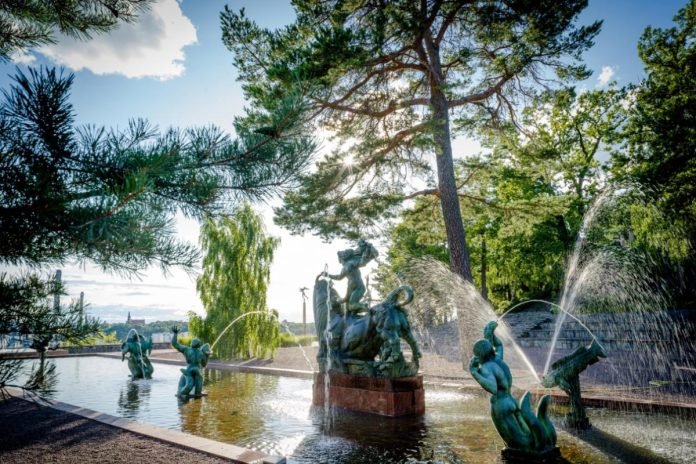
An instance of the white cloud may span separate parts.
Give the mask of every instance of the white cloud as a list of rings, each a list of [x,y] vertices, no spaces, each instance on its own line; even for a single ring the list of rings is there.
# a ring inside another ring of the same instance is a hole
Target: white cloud
[[[11,57],[12,62],[16,64],[21,64],[28,65],[36,61],[36,57],[32,54],[21,51],[14,53]]]
[[[615,74],[614,69],[610,66],[603,66],[599,75],[597,79],[597,85],[602,87],[608,84],[611,80]]]
[[[129,78],[149,77],[164,80],[181,76],[185,70],[184,62],[185,56],[183,48],[197,42],[196,29],[189,19],[183,15],[177,0],[161,0],[152,6],[151,10],[142,14],[134,23],[123,23],[116,29],[106,34],[95,34],[92,39],[84,41],[77,40],[67,37],[61,37],[57,44],[43,47],[38,50],[57,63],[78,71],[86,69],[98,75],[111,74],[121,74]]]

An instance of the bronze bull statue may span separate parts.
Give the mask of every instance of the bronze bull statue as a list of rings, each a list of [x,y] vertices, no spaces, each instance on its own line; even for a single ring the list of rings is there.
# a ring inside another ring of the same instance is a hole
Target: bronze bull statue
[[[366,314],[362,315],[355,311],[345,311],[344,302],[335,290],[331,281],[320,275],[315,282],[313,299],[314,318],[319,341],[317,360],[322,371],[328,371],[369,376],[404,377],[416,375],[418,370],[420,353],[403,307],[413,300],[413,289],[408,286],[402,286],[391,292],[382,303],[368,309]],[[401,349],[401,339],[405,340],[411,348],[412,354],[411,362],[407,362]]]

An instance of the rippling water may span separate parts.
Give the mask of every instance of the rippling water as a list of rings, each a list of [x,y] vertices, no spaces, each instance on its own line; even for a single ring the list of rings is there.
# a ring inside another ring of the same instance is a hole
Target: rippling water
[[[156,363],[152,380],[130,381],[126,362],[102,357],[72,357],[55,360],[59,377],[59,390],[54,399],[99,411],[254,449],[270,454],[283,455],[292,463],[475,463],[497,462],[503,445],[491,422],[487,397],[453,391],[426,389],[426,415],[420,418],[389,418],[349,413],[336,413],[329,434],[323,432],[323,414],[311,408],[311,380],[210,370],[205,371],[205,390],[209,396],[183,403],[175,395],[180,368]],[[603,435],[591,445],[564,433],[559,433],[559,445],[568,463],[590,463],[633,462],[636,457],[617,459],[602,445],[614,438],[639,444],[675,462],[696,463],[696,438],[693,432],[693,422],[674,418],[668,420],[652,417],[650,422],[641,420],[644,416],[598,411],[592,420]],[[651,462],[649,451],[644,462]]]

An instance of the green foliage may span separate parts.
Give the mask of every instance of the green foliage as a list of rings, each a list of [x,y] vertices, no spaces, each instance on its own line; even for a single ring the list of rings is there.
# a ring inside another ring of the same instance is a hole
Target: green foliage
[[[54,43],[56,31],[69,36],[84,39],[90,38],[93,33],[101,33],[114,29],[121,22],[133,22],[141,12],[149,7],[153,0],[79,0],[67,1],[29,0],[27,1],[0,1],[0,62],[10,60],[13,54],[36,46]]]
[[[486,284],[489,299],[495,306],[503,308],[513,301],[536,297],[548,297],[558,291],[561,283],[566,253],[564,244],[560,237],[556,216],[565,204],[556,197],[538,193],[534,195],[524,177],[512,177],[508,168],[499,173],[499,167],[489,163],[479,165],[469,182],[469,187],[477,183],[488,190],[488,205],[481,205],[476,191],[466,190],[472,196],[462,203],[462,215],[470,233],[469,237],[474,283],[477,287],[482,288],[482,254],[485,240]],[[381,266],[378,272],[379,291],[383,293],[398,284],[392,274],[409,274],[408,269],[413,259],[429,257],[448,263],[446,236],[441,214],[435,199],[427,197],[417,200],[414,207],[405,211],[401,222],[392,229],[389,236],[391,244],[387,254],[387,266]],[[527,194],[526,198],[510,197],[513,182],[517,183],[516,188]]]
[[[60,343],[60,347],[63,348],[75,346],[79,346],[106,345],[114,345],[119,344],[123,341],[116,336],[116,332],[107,333],[103,333],[103,332],[95,336],[89,337],[79,341],[74,342],[64,341]]]
[[[179,210],[188,216],[201,217],[208,213],[217,214],[243,198],[262,199],[291,185],[293,176],[303,169],[313,148],[306,138],[276,134],[271,137],[255,132],[253,126],[237,125],[237,140],[232,140],[216,127],[182,130],[170,130],[163,134],[143,120],[134,120],[124,132],[90,126],[76,129],[73,124],[74,114],[68,98],[74,76],[43,69],[18,74],[0,102],[0,168],[3,174],[0,184],[0,226],[4,235],[4,245],[0,258],[3,262],[39,265],[62,262],[69,258],[97,263],[105,270],[133,273],[157,263],[162,267],[179,266],[190,269],[198,263],[199,253],[195,246],[177,240],[174,228],[174,215]]]
[[[146,323],[143,325],[138,325],[123,323],[102,323],[100,328],[103,333],[112,334],[115,336],[116,340],[124,340],[126,337],[129,330],[135,328],[140,335],[151,337],[150,336],[155,333],[169,333],[172,327],[179,327],[181,332],[189,331],[187,322],[175,321],[156,321],[154,322]]]
[[[183,345],[190,346],[191,342],[193,338],[191,335],[187,335],[189,336],[178,336],[177,339],[178,343],[182,344]]]
[[[468,231],[474,282],[480,288],[486,287],[488,299],[497,307],[504,308],[517,301],[532,298],[553,298],[560,291],[566,259],[577,234],[584,211],[603,186],[598,153],[607,149],[614,140],[614,133],[626,118],[622,107],[624,93],[612,87],[606,90],[596,90],[577,94],[571,88],[540,95],[531,106],[522,111],[520,122],[525,132],[511,126],[482,131],[484,142],[491,150],[489,155],[458,162],[456,168],[463,220]],[[388,253],[389,266],[381,271],[384,290],[395,284],[388,274],[406,271],[412,259],[427,256],[448,263],[446,235],[441,213],[434,198],[419,198],[391,231],[391,247]],[[485,285],[482,271],[485,261]]]
[[[600,155],[607,152],[617,140],[618,130],[626,119],[626,92],[611,85],[607,90],[595,90],[578,93],[573,89],[565,89],[554,92],[546,92],[524,111],[521,123],[526,132],[517,136],[510,148],[515,151],[520,163],[532,163],[539,175],[544,175],[554,192],[569,192],[575,214],[575,222],[579,221],[590,202],[603,187]]]
[[[224,42],[233,54],[246,95],[253,107],[273,112],[274,101],[288,90],[300,88],[305,96],[308,130],[325,129],[342,147],[319,162],[315,171],[301,177],[300,188],[286,195],[284,205],[276,210],[276,222],[296,234],[311,230],[324,238],[370,236],[378,232],[385,221],[397,217],[404,201],[422,194],[437,194],[441,201],[453,269],[469,279],[466,245],[452,163],[451,135],[469,131],[475,126],[509,117],[520,97],[529,94],[553,70],[562,81],[588,75],[578,62],[579,54],[591,45],[601,23],[576,28],[574,21],[587,2],[583,0],[520,2],[411,1],[357,2],[306,0],[294,2],[297,18],[293,24],[277,31],[262,30],[241,11],[237,13],[226,8],[221,15]],[[429,187],[424,191],[414,192],[413,179]]]
[[[12,333],[32,336],[32,347],[41,353],[45,352],[51,340],[56,337],[72,342],[79,342],[100,332],[98,319],[83,315],[78,301],[74,301],[68,305],[55,305],[54,297],[66,294],[65,289],[61,283],[53,280],[43,279],[34,273],[25,276],[13,277],[2,274],[0,280],[0,334]]]
[[[644,63],[646,77],[639,85],[631,87],[629,91],[633,99],[630,116],[625,129],[626,144],[613,153],[613,174],[617,179],[638,184],[648,197],[641,207],[634,207],[628,214],[636,244],[644,247],[672,270],[671,287],[680,288],[679,300],[688,304],[696,302],[696,271],[696,254],[693,249],[696,242],[696,126],[696,12],[696,1],[691,0],[674,16],[675,26],[663,29],[647,28],[639,41],[638,52]]]
[[[621,90],[611,84],[607,89],[582,92],[568,89],[541,94],[521,113],[517,127],[500,126],[481,132],[491,154],[456,165],[463,221],[467,229],[475,285],[482,287],[483,247],[486,243],[485,261],[488,298],[500,310],[517,301],[532,298],[554,299],[559,296],[567,257],[572,250],[585,211],[603,188],[613,192],[608,206],[595,216],[595,226],[586,233],[586,251],[602,263],[592,274],[610,288],[612,281],[625,290],[624,276],[639,276],[633,292],[652,296],[643,307],[637,307],[629,292],[619,290],[601,295],[585,295],[585,304],[594,310],[654,309],[670,304],[692,307],[696,300],[694,242],[696,170],[693,165],[696,142],[693,115],[696,75],[695,49],[696,1],[691,1],[677,16],[678,27],[663,30],[647,29],[639,46],[648,77],[639,86]],[[409,265],[413,259],[426,256],[448,263],[446,236],[441,214],[435,200],[422,198],[402,214],[400,222],[390,229],[391,244],[386,263],[379,268],[380,290],[384,292],[397,285],[396,275],[409,278]],[[429,308],[427,324],[441,322],[446,315]],[[603,165],[607,153],[612,155]]]
[[[626,149],[615,153],[616,174],[646,186],[660,206],[670,212],[673,219],[687,226],[694,234],[696,214],[696,126],[694,111],[696,103],[696,2],[692,0],[675,17],[676,27],[661,29],[646,28],[638,45],[639,54],[644,63],[647,76],[640,85],[632,88],[634,107],[626,129],[627,141]]]
[[[264,357],[278,346],[279,330],[276,312],[269,311],[266,304],[266,296],[273,254],[280,240],[266,235],[261,217],[255,213],[248,204],[243,204],[232,216],[206,220],[201,230],[201,244],[205,254],[202,266],[203,272],[197,281],[197,289],[207,314],[203,319],[193,313],[189,313],[189,327],[192,334],[208,342],[212,343],[227,330],[213,349],[219,358]]]
[[[296,347],[300,346],[304,347],[309,346],[315,341],[317,341],[317,337],[312,335],[306,335],[295,336],[288,333],[280,333],[279,343],[281,347]]]

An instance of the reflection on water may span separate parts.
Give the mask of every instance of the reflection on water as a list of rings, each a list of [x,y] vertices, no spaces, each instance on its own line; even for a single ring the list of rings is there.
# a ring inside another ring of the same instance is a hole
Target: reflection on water
[[[150,383],[148,382],[131,381],[123,384],[119,393],[118,406],[118,414],[122,416],[127,417],[136,413],[142,403],[146,403],[149,401],[150,389]]]
[[[487,397],[446,390],[426,390],[426,415],[419,418],[387,418],[344,412],[335,414],[330,432],[324,433],[324,414],[311,408],[311,380],[205,370],[204,389],[209,395],[200,399],[181,402],[175,397],[180,367],[157,364],[153,380],[130,381],[127,365],[115,359],[95,357],[76,357],[56,360],[60,381],[56,399],[99,411],[227,442],[272,454],[288,456],[288,462],[295,463],[484,463],[498,461],[503,444],[492,425]],[[611,437],[652,448],[656,453],[664,455],[665,443],[654,437],[679,437],[687,452],[666,454],[672,462],[693,462],[696,440],[687,421],[675,419],[660,425],[664,430],[657,432],[645,421],[640,427],[633,426],[638,417],[603,411],[591,420]],[[560,432],[559,445],[567,462],[602,464],[622,461],[615,454],[599,452],[599,444]],[[638,442],[630,435],[636,428],[640,429]]]

